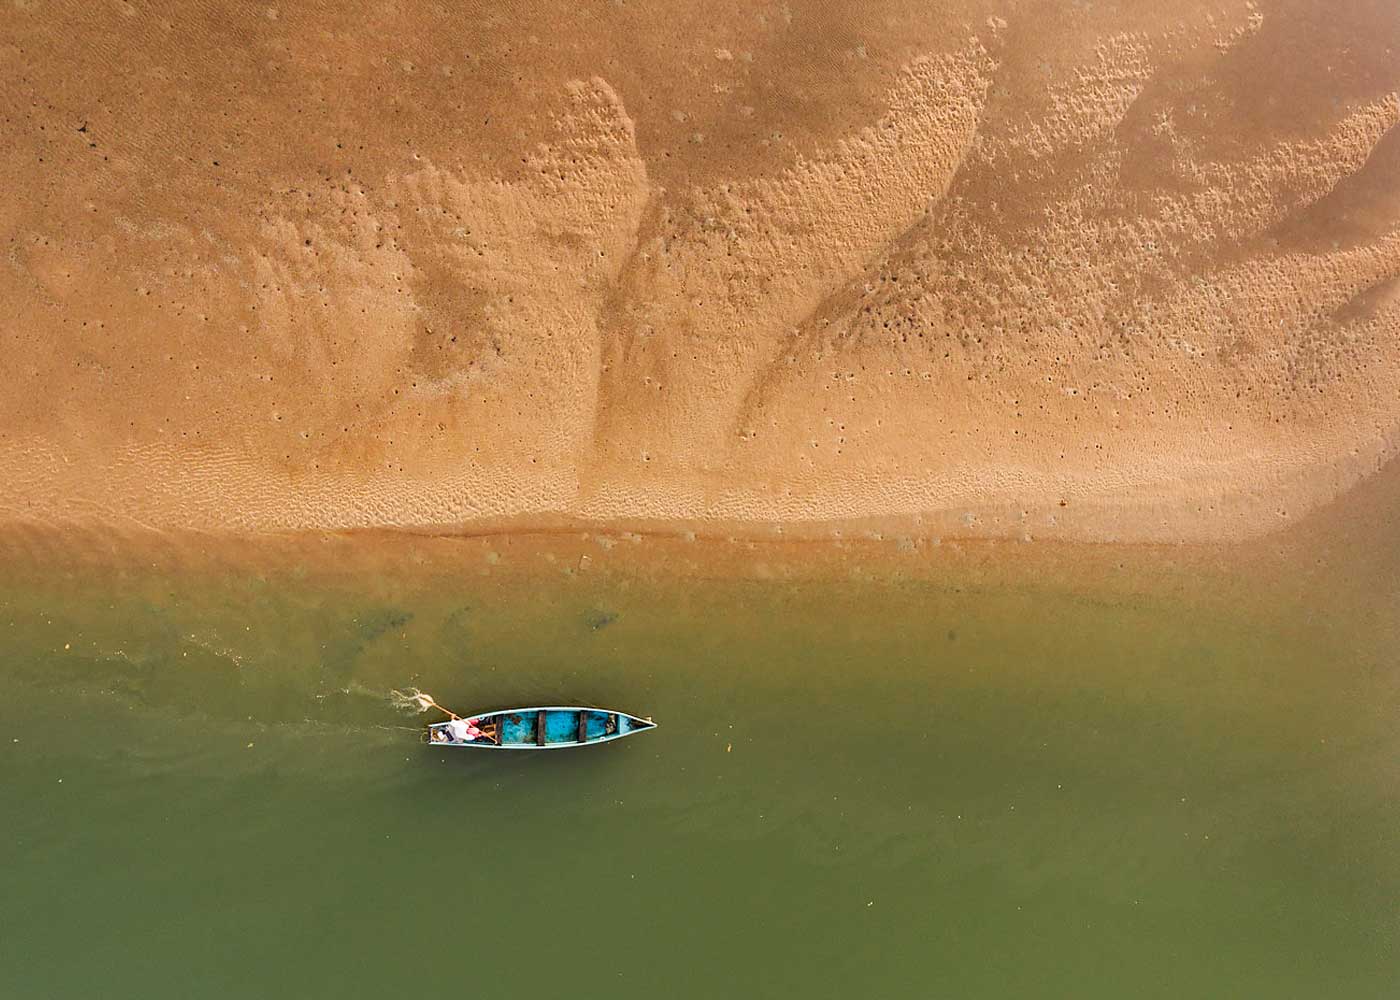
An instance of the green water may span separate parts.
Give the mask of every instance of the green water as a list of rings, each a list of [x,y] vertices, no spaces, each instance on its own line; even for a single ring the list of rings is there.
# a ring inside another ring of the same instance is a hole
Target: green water
[[[417,580],[407,571],[330,584],[238,571],[199,579],[148,569],[89,580],[73,572],[0,583],[0,997],[388,997],[455,992],[514,997],[1387,997],[1400,995],[1400,696],[1388,622],[1303,600],[1273,613],[1203,597],[1089,597],[1047,584],[973,588],[953,580],[802,582],[610,580]],[[595,703],[655,716],[661,728],[612,746],[551,754],[475,754],[427,749],[386,692],[413,684],[462,709],[516,702]]]

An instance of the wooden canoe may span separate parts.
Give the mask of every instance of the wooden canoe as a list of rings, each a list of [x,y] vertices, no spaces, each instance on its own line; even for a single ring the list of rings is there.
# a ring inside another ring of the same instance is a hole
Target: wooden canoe
[[[450,722],[435,723],[428,727],[428,741],[435,746],[530,750],[559,749],[611,742],[655,727],[653,720],[611,710],[574,706],[551,706],[502,710],[462,718],[482,733],[480,737],[468,740],[454,739]]]

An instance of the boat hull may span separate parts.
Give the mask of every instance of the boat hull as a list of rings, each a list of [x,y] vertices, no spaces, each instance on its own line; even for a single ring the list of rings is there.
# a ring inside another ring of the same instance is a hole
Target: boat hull
[[[509,750],[540,750],[563,749],[609,743],[656,727],[652,720],[614,711],[584,706],[546,706],[492,711],[467,718],[482,735],[471,739],[454,739],[450,722],[431,724],[428,729],[428,742],[437,747]]]

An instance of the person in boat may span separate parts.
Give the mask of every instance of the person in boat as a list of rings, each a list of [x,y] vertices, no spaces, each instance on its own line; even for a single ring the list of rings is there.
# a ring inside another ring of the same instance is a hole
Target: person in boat
[[[455,743],[472,742],[486,735],[477,725],[477,719],[468,719],[454,718],[446,724],[443,728],[447,735],[447,741]]]

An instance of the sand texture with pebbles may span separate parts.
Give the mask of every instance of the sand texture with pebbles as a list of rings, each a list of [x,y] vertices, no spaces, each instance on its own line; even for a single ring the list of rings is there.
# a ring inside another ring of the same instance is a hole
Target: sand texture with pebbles
[[[821,532],[857,525],[917,534],[1148,541],[1246,537],[1289,523],[1381,467],[1400,441],[1400,13],[1393,0],[1044,4],[1024,2],[568,3],[522,5],[14,3],[1,16],[5,265],[0,271],[0,521],[249,530],[374,526],[442,530],[576,518]]]

